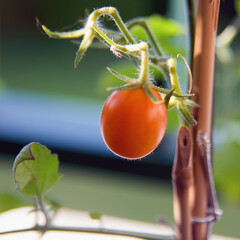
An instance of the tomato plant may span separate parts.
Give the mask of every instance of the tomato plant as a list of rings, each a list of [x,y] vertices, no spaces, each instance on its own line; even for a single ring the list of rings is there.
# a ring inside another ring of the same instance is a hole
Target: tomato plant
[[[101,131],[106,145],[116,154],[124,158],[133,159],[142,158],[150,153],[158,146],[162,139],[166,130],[167,124],[167,112],[165,104],[154,104],[141,87],[136,89],[117,91],[113,92],[106,101],[103,108],[101,118]],[[155,97],[160,101],[163,101],[160,95],[156,90],[151,90]]]
[[[194,10],[194,1],[188,0],[191,37],[191,52],[194,83],[192,87],[191,70],[186,63],[189,70],[189,89],[187,94],[183,94],[179,84],[176,64],[177,60],[173,57],[164,55],[146,19],[137,18],[125,23],[121,19],[117,9],[110,7],[104,7],[93,11],[88,17],[83,28],[65,32],[53,32],[43,25],[39,26],[49,37],[70,39],[83,37],[76,55],[74,66],[76,67],[96,37],[100,40],[118,57],[124,57],[141,64],[139,68],[139,76],[136,80],[120,74],[111,69],[107,69],[116,77],[129,84],[109,89],[114,90],[105,103],[102,111],[101,122],[101,129],[105,142],[112,151],[118,155],[130,159],[141,158],[152,152],[162,140],[167,126],[167,110],[176,107],[183,118],[185,126],[180,127],[178,137],[172,177],[174,190],[174,216],[176,224],[176,234],[169,236],[173,238],[191,240],[208,239],[213,222],[220,218],[221,212],[218,207],[212,176],[212,161],[211,157],[212,143],[212,125],[214,73],[214,61],[215,41],[220,1],[198,1],[198,8],[195,27]],[[51,222],[51,218],[44,198],[47,191],[62,176],[56,172],[58,165],[57,156],[52,154],[49,150],[37,143],[31,143],[24,148],[16,158],[13,169],[14,179],[20,191],[26,194],[36,195],[36,206],[34,211],[41,211],[45,218],[45,224],[38,224],[31,228],[2,233],[18,232],[38,230],[44,233],[48,230],[79,231],[87,232],[85,228],[75,229],[54,227]],[[170,89],[160,88],[149,73],[149,66],[161,72],[163,76],[169,83]],[[99,18],[107,16],[114,21],[119,31],[104,28],[99,22]],[[142,41],[134,35],[133,26],[141,27],[145,32],[147,41]],[[87,231],[115,234],[112,230],[100,228],[95,229],[87,228]],[[119,235],[138,236],[139,233],[123,232],[116,231]],[[145,239],[160,239],[160,236],[142,234]],[[101,215],[96,212],[89,215],[94,219],[100,219]],[[202,106],[196,110],[191,108]],[[197,93],[192,95],[192,89]]]
[[[108,68],[109,72],[116,77],[126,82],[124,85],[111,88],[108,90],[115,91],[108,99],[105,104],[102,112],[101,123],[101,129],[104,140],[107,146],[116,154],[124,158],[133,159],[141,158],[152,152],[158,145],[161,141],[165,132],[167,124],[167,110],[176,107],[186,123],[192,125],[197,123],[189,111],[189,107],[197,105],[190,99],[193,95],[191,92],[191,72],[189,68],[189,90],[187,94],[183,94],[178,81],[177,70],[177,60],[169,56],[164,56],[154,34],[151,31],[147,20],[143,19],[136,19],[129,22],[125,25],[120,16],[116,8],[110,7],[105,7],[95,10],[89,15],[84,28],[68,32],[53,32],[44,25],[41,25],[42,30],[50,37],[57,38],[78,38],[83,37],[76,55],[74,65],[76,68],[83,56],[96,37],[109,47],[112,53],[121,58],[123,56],[131,60],[140,61],[139,74],[138,78],[131,78],[121,74],[112,69]],[[171,89],[166,89],[155,85],[149,72],[150,65],[156,70],[161,72],[166,80],[171,84]],[[101,28],[98,23],[99,18],[109,16],[116,24],[121,34],[106,31]],[[140,41],[132,35],[131,30],[135,26],[139,26],[145,31],[149,42]],[[114,40],[110,37],[115,34]],[[179,54],[184,59],[186,64],[186,60]]]

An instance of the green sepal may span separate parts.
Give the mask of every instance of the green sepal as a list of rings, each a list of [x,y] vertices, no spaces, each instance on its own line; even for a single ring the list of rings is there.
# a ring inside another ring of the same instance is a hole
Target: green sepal
[[[176,105],[177,108],[181,114],[181,115],[185,121],[189,124],[193,126],[197,124],[197,122],[193,117],[188,108],[184,103],[183,101],[179,101]]]
[[[138,80],[134,78],[133,78],[123,75],[112,69],[108,67],[107,68],[107,69],[112,75],[121,80],[128,83],[134,83]]]
[[[151,99],[152,102],[156,104],[160,104],[164,103],[164,99],[163,101],[159,101],[155,95],[153,94],[151,90],[147,84],[144,84],[142,87],[147,96]]]
[[[166,108],[168,108],[169,102],[174,92],[174,89],[172,89],[164,98],[164,103],[165,101]]]
[[[191,100],[184,100],[184,104],[191,107],[200,108],[200,105],[197,103]]]
[[[93,29],[89,29],[85,34],[83,39],[81,43],[77,52],[76,57],[74,63],[74,64],[75,69],[83,57],[85,52],[86,52],[89,47],[91,44],[95,36],[94,30]]]
[[[130,90],[138,88],[142,87],[141,86],[141,84],[137,83],[133,83],[135,84],[128,84],[119,86],[111,87],[107,88],[107,91],[119,91]]]
[[[151,88],[161,93],[165,94],[169,94],[172,90],[164,89],[166,88],[161,88],[151,83],[150,84],[150,88]],[[186,98],[191,97],[195,94],[179,94],[175,92],[173,92],[172,95],[173,96],[177,98]]]
[[[71,31],[65,32],[54,32],[49,29],[44,25],[41,25],[41,26],[43,30],[50,38],[63,39],[79,38],[83,36],[85,34],[85,30],[83,29],[79,29]]]

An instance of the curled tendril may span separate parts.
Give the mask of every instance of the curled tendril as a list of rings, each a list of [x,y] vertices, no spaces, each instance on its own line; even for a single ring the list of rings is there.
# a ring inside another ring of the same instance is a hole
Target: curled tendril
[[[183,60],[187,68],[189,75],[189,87],[188,92],[190,95],[192,91],[192,87],[193,81],[191,70],[185,58],[180,54],[178,54],[177,57],[181,57]]]

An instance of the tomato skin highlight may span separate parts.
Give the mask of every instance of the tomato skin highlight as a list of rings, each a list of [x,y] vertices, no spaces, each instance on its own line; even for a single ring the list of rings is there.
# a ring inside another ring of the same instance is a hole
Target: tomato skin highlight
[[[103,107],[101,117],[101,132],[104,140],[109,149],[117,155],[124,158],[131,159],[136,159],[144,157],[153,151],[160,143],[165,133],[167,125],[167,112],[165,104],[156,104],[151,101],[142,88],[132,89],[133,90],[116,91],[111,94],[106,101]],[[151,89],[151,90],[158,100],[162,100],[161,96],[155,90]]]

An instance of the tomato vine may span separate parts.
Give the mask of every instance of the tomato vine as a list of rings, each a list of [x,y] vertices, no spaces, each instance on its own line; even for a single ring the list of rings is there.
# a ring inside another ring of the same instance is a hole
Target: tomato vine
[[[197,121],[193,118],[188,106],[198,107],[191,99],[192,95],[191,90],[186,94],[182,93],[179,83],[176,66],[177,64],[176,58],[163,55],[161,48],[154,35],[146,19],[134,19],[125,24],[122,20],[116,8],[112,7],[103,7],[93,11],[87,18],[85,26],[82,28],[67,32],[54,32],[50,30],[44,25],[40,25],[44,32],[51,38],[70,39],[83,37],[78,49],[74,63],[75,69],[79,63],[95,38],[99,39],[103,43],[118,57],[124,56],[129,59],[133,58],[141,61],[140,66],[139,77],[136,79],[130,78],[117,72],[112,69],[107,68],[111,74],[127,83],[121,86],[110,88],[107,90],[116,91],[131,90],[141,88],[154,104],[160,105],[165,104],[166,108],[169,110],[175,107],[177,108],[186,125],[196,125]],[[171,89],[167,89],[159,87],[153,84],[150,79],[149,68],[150,65],[162,72],[166,79],[171,84]],[[135,26],[140,26],[145,32],[149,42],[138,41],[138,43],[131,34],[130,29]],[[98,23],[100,17],[106,17],[106,16],[110,17],[115,23],[119,31],[115,31],[105,28]],[[156,97],[152,91],[158,92],[162,97]],[[189,69],[190,83],[191,87],[191,73]],[[149,111],[146,109],[142,109],[142,112]],[[144,127],[149,129],[150,124]],[[125,146],[130,143],[126,140]],[[166,129],[165,124],[161,128]],[[126,139],[128,138],[128,134],[126,134]],[[117,128],[121,128],[120,124]],[[103,135],[106,130],[103,130]],[[133,147],[135,145],[131,143]]]

